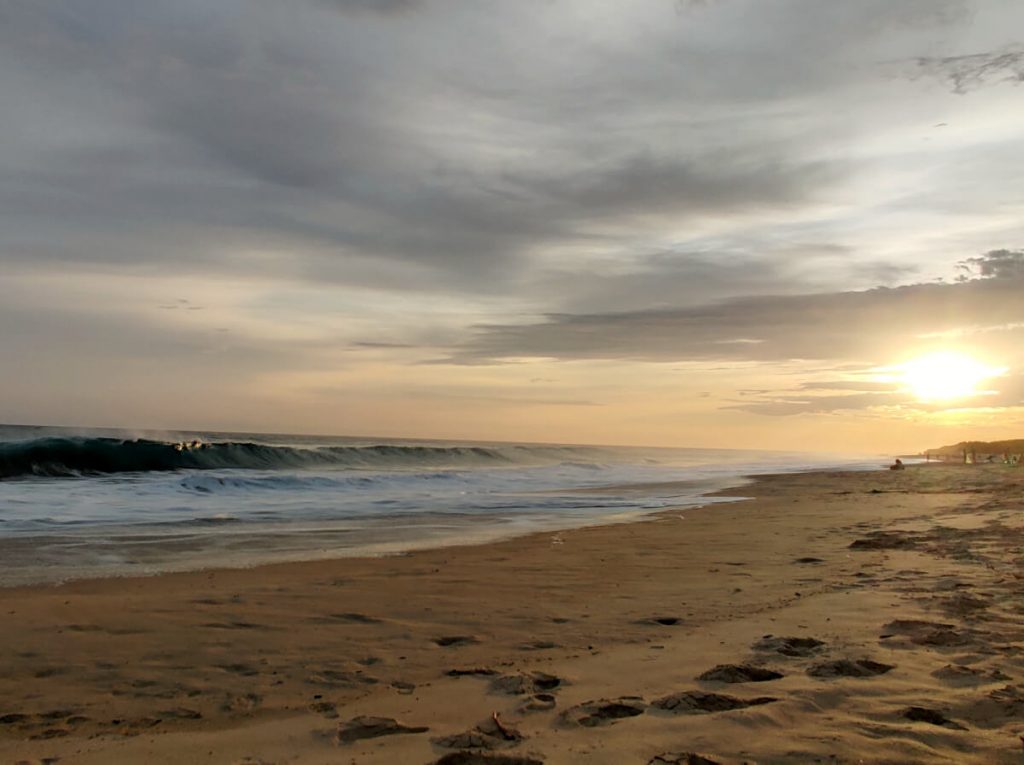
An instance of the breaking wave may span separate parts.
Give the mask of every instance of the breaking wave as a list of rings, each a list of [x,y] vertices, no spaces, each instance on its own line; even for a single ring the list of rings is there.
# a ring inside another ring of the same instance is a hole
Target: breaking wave
[[[60,477],[158,471],[235,469],[272,470],[315,468],[394,469],[398,468],[496,466],[517,463],[522,455],[492,447],[470,446],[433,446],[389,445],[299,447],[273,445],[242,441],[214,442],[178,442],[100,437],[48,437],[24,441],[0,442],[0,479],[34,476]]]

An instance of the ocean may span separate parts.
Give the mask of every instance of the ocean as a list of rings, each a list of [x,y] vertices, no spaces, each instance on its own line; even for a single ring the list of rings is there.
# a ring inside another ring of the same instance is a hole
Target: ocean
[[[879,469],[885,457],[718,449],[618,447],[515,443],[487,443],[241,433],[162,432],[0,425],[0,586],[131,575],[342,556],[397,554],[420,548],[489,541],[532,532],[628,521],[662,509],[705,506],[739,497],[747,475],[828,468]],[[736,497],[706,497],[707,492],[737,489]]]

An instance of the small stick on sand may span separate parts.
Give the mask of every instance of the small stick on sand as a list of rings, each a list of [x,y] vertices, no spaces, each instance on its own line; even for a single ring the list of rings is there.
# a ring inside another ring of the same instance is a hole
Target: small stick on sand
[[[503,724],[500,720],[497,711],[492,712],[492,719],[498,730],[506,740],[516,740],[517,737],[507,728]],[[1023,737],[1021,741],[1024,741]]]

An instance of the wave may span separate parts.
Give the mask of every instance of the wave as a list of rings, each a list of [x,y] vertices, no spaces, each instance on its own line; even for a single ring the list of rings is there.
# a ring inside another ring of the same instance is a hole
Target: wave
[[[297,447],[244,442],[178,442],[100,437],[51,437],[13,442],[0,442],[0,479],[35,476],[60,477],[158,471],[236,469],[251,470],[271,470],[317,468],[393,468],[481,466],[506,464],[518,461],[497,448],[474,446],[427,446],[393,445]]]

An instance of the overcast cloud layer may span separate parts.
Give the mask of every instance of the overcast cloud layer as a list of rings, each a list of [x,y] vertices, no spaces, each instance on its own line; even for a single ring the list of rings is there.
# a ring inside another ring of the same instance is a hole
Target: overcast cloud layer
[[[524,379],[559,379],[546,366],[579,363],[753,363],[752,377],[794,360],[864,370],[955,337],[1011,368],[1022,362],[1024,218],[1024,49],[1014,36],[1024,25],[1024,6],[1014,0],[769,0],[465,3],[441,0],[163,1],[14,0],[0,5],[0,327],[2,420],[157,420],[169,397],[185,394],[195,401],[195,423],[285,428],[288,419],[259,419],[260,407],[285,407],[295,427],[346,431],[354,420],[321,416],[332,396],[349,403],[383,387],[404,403],[447,394],[510,400],[502,367],[536,357],[546,370]],[[914,407],[898,390],[849,390],[850,374],[742,399],[716,398],[705,406],[754,416]],[[428,419],[409,424],[411,434],[528,437],[499,423],[475,430]],[[611,390],[582,390],[542,382],[523,402],[598,401]],[[1021,403],[1010,379],[985,405],[1010,409]],[[371,432],[377,420],[361,413],[357,426]]]

